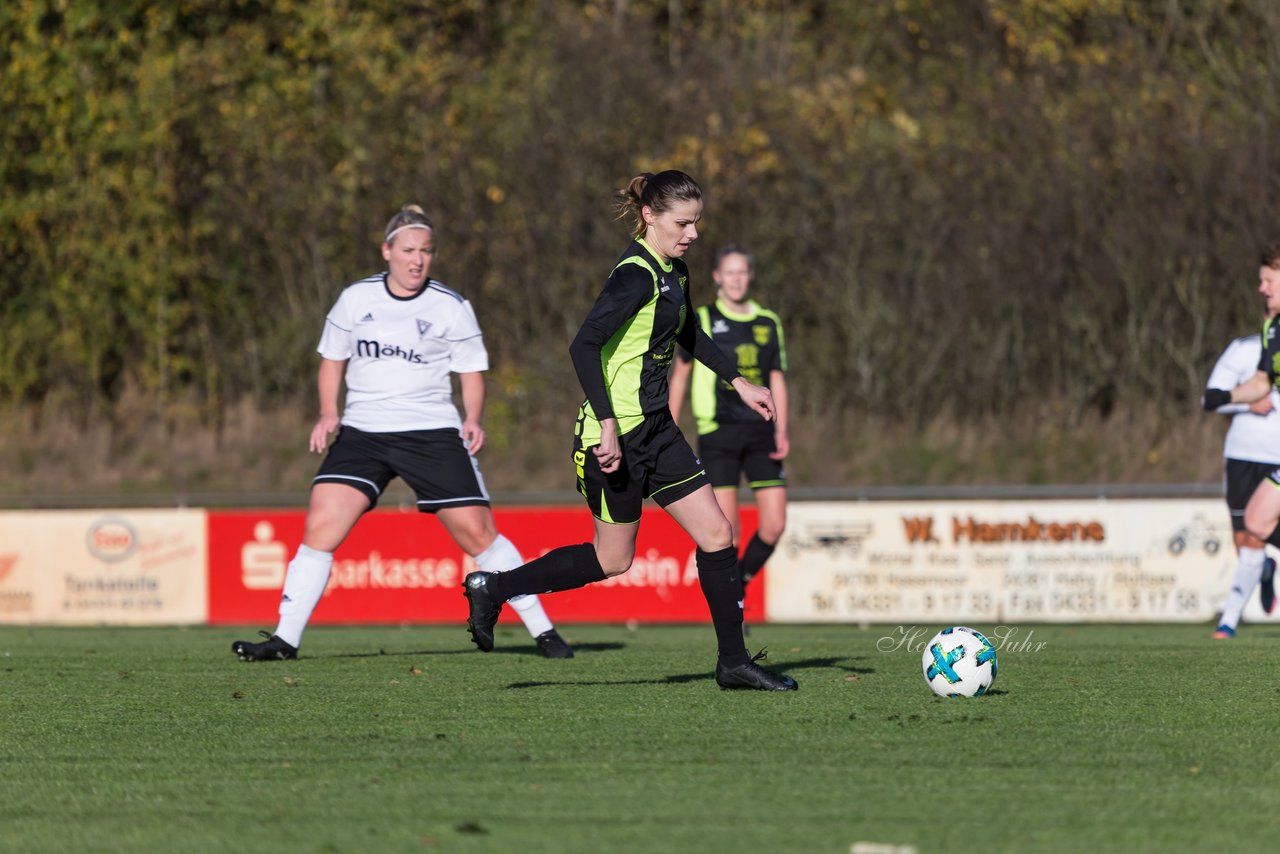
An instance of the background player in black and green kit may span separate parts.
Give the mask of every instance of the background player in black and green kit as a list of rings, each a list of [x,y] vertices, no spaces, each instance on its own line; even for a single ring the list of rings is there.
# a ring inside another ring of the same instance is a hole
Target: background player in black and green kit
[[[699,581],[710,611],[719,649],[714,678],[721,687],[783,691],[796,689],[795,680],[760,668],[746,650],[742,629],[741,584],[732,527],[717,502],[703,468],[676,425],[669,410],[668,376],[677,343],[733,387],[742,400],[766,419],[774,417],[773,399],[768,389],[748,382],[692,320],[687,268],[681,258],[695,239],[702,210],[702,189],[682,171],[638,175],[618,194],[620,215],[634,219],[634,239],[616,263],[569,350],[586,398],[578,414],[573,453],[579,487],[595,519],[595,543],[559,548],[512,571],[502,573],[472,572],[463,581],[470,608],[468,627],[477,646],[486,652],[493,647],[493,628],[504,601],[516,595],[574,589],[627,571],[633,560],[643,498],[650,497],[663,508],[694,538]]]
[[[755,496],[758,512],[758,527],[743,551],[740,570],[744,588],[769,559],[786,526],[786,484],[783,462],[789,451],[785,340],[780,319],[747,295],[754,276],[754,258],[743,247],[732,244],[718,251],[713,277],[718,289],[715,302],[697,308],[696,317],[700,326],[749,381],[770,388],[777,413],[771,423],[742,403],[737,394],[703,365],[694,363],[687,351],[680,350],[671,379],[671,412],[678,421],[686,389],[692,387],[692,406],[699,438],[699,456],[705,466],[719,504],[734,526],[736,544],[742,542],[739,534],[738,487],[744,474]]]

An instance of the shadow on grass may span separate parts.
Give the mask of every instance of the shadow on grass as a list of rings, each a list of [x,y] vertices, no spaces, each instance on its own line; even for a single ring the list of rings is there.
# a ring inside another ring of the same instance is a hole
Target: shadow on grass
[[[473,647],[429,650],[404,650],[388,651],[382,649],[366,652],[331,653],[305,656],[311,659],[375,658],[391,656],[436,656],[484,654]],[[572,646],[576,653],[606,652],[625,648],[626,644],[618,642],[579,643]],[[496,647],[490,654],[513,655],[522,655],[541,658],[541,653],[536,645],[522,645]]]
[[[511,683],[505,687],[509,690],[549,687],[578,686],[610,686],[680,684],[713,680],[715,670],[711,669],[706,672],[691,674],[681,674],[649,679],[613,680],[535,680]],[[835,668],[847,673],[864,674],[871,674],[876,672],[874,668],[858,667],[850,666],[844,663],[858,659],[832,657],[820,657],[787,662],[778,666],[763,665],[775,672],[789,674],[795,671],[828,668]]]
[[[876,673],[875,668],[855,666],[846,663],[863,660],[862,656],[857,657],[828,657],[804,659],[796,662],[788,663],[787,669],[802,669],[835,668],[847,673],[863,675]]]
[[[505,687],[509,690],[519,689],[574,686],[583,687],[678,684],[709,680],[714,676],[710,673],[676,675],[652,679],[618,680],[599,681],[595,680],[551,680],[520,682],[511,683]]]

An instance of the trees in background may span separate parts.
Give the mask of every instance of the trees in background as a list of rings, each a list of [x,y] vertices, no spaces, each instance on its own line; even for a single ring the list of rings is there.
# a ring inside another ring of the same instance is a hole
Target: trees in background
[[[1280,235],[1280,8],[1266,0],[1218,0],[1208,3],[1053,0],[900,0],[870,3],[661,0],[270,2],[48,0],[0,7],[0,401],[108,412],[126,393],[163,420],[217,414],[228,401],[281,402],[311,387],[321,318],[343,285],[380,267],[380,225],[405,201],[421,202],[440,224],[436,275],[473,299],[494,360],[494,394],[514,416],[572,405],[578,396],[564,349],[627,235],[611,217],[611,191],[641,170],[685,168],[708,192],[703,242],[690,256],[698,299],[710,297],[709,264],[718,243],[743,242],[757,253],[760,295],[786,319],[798,402],[815,414],[873,411],[904,420],[945,409],[961,419],[1018,411],[1032,401],[1057,403],[1065,421],[1128,398],[1184,407],[1225,340],[1252,329],[1261,305],[1248,299],[1261,243]]]

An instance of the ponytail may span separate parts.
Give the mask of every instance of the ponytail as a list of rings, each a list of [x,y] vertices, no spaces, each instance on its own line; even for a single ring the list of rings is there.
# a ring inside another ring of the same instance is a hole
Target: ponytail
[[[633,177],[628,185],[615,193],[615,210],[618,219],[631,219],[634,238],[644,235],[646,227],[642,212],[644,207],[649,207],[653,213],[659,214],[668,210],[676,203],[702,200],[702,191],[698,184],[687,174],[678,170],[667,170],[656,174],[645,172]]]

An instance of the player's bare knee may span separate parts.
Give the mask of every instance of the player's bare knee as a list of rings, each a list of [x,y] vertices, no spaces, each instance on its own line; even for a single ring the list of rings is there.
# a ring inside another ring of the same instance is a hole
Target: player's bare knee
[[[629,570],[633,562],[633,556],[607,558],[606,556],[601,555],[599,557],[602,570],[607,577],[613,577],[621,575]]]
[[[733,528],[727,519],[723,520],[709,527],[698,540],[698,544],[704,551],[711,552],[720,551],[734,546],[734,535]]]
[[[621,568],[617,568],[601,564],[605,575],[608,578],[616,577],[621,575],[628,571],[630,567],[630,562]]]
[[[467,554],[474,557],[486,551],[497,539],[498,533],[492,515],[483,508],[465,507],[439,511],[438,517],[457,545]]]
[[[465,526],[451,530],[451,532],[457,544],[468,556],[474,557],[486,551],[493,543],[496,538],[496,533],[483,527]]]
[[[1253,535],[1247,531],[1236,531],[1233,536],[1234,544],[1237,550],[1244,548],[1253,549],[1262,549],[1266,546],[1264,540]]]
[[[349,529],[345,516],[337,507],[321,504],[311,506],[305,521],[303,541],[308,547],[323,551],[333,551],[344,538]]]
[[[1278,520],[1275,515],[1269,512],[1251,512],[1246,508],[1244,522],[1248,533],[1259,540],[1266,541],[1275,530]]]
[[[781,520],[777,522],[767,522],[762,520],[758,526],[757,534],[762,541],[770,545],[776,545],[785,531],[785,520]]]

